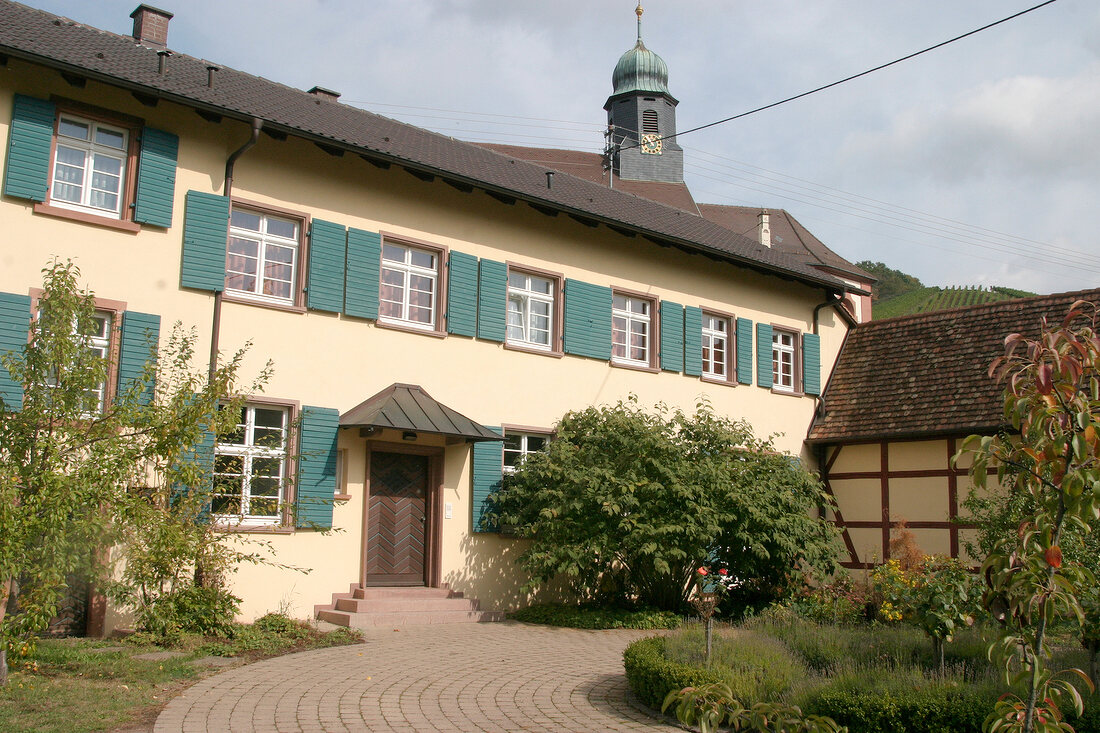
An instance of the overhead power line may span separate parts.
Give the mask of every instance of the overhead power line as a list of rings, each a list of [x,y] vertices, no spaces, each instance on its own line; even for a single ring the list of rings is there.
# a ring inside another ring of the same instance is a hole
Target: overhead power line
[[[745,112],[660,138],[662,140],[679,137],[755,114],[829,89],[911,59],[1002,24],[1056,2],[1056,0],[1046,0],[1034,6],[950,39],[891,61],[827,84]],[[626,150],[640,147],[641,141],[619,149]]]

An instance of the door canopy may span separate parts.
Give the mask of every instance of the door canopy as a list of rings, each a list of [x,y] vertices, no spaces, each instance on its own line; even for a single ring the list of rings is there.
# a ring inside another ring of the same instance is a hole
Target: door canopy
[[[339,423],[341,428],[385,428],[459,438],[468,442],[491,441],[501,441],[502,437],[488,428],[473,421],[449,407],[437,401],[418,385],[395,383],[374,395],[342,415]]]

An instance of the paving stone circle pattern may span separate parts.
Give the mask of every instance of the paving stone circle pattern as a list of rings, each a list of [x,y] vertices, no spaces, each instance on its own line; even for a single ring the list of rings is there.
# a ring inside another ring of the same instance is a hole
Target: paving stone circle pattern
[[[483,624],[446,624],[366,631],[364,644],[305,652],[272,659],[223,672],[199,682],[170,703],[155,722],[155,733],[199,733],[299,731],[319,732],[402,731],[496,732],[675,731],[682,729],[652,715],[629,691],[622,669],[622,651],[630,641],[652,632],[573,630],[506,622]]]

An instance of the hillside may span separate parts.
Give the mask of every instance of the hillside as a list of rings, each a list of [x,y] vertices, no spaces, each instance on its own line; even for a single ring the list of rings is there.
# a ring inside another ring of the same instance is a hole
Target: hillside
[[[987,289],[979,287],[920,287],[873,304],[873,318],[877,320],[904,315],[942,310],[1033,296],[1035,293],[1008,288],[995,286]]]
[[[997,286],[984,288],[980,286],[946,287],[925,286],[918,278],[891,268],[881,262],[861,261],[856,265],[877,278],[872,294],[873,318],[879,319],[924,312],[935,311],[1032,296],[1036,293]]]

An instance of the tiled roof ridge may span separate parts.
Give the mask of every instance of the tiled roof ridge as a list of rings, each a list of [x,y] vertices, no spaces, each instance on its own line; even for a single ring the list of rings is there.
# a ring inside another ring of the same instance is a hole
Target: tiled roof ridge
[[[780,209],[779,212],[786,220],[795,236],[799,241],[802,246],[813,259],[823,266],[830,265],[823,260],[805,240],[800,233],[796,222],[790,214],[784,209]]]
[[[470,144],[498,152],[501,152],[495,148],[515,148],[527,150],[538,150],[588,155],[591,156],[602,157],[602,153],[596,152],[556,147],[534,146],[519,145],[512,143],[480,142],[463,141]]]
[[[647,205],[658,206],[668,210],[673,214],[678,216],[684,214],[697,218],[709,224],[715,224],[700,214],[696,213],[628,191],[617,189],[602,185],[559,169],[554,169],[555,175],[562,174],[586,185],[614,191],[618,194],[632,197],[646,202]],[[514,156],[492,148],[483,148],[492,154],[519,161],[523,163],[537,167],[532,161]],[[737,235],[744,238],[751,244],[757,247],[761,246],[757,242],[743,235]],[[469,143],[455,138],[455,142],[483,147],[476,143]],[[576,152],[563,149],[564,152]]]
[[[117,33],[94,29],[94,37],[106,39],[117,48],[90,57],[89,38],[71,37],[73,27],[86,34],[92,27],[8,0],[0,0],[0,46],[16,57],[49,67],[72,70],[101,82],[151,94],[168,102],[213,111],[235,119],[260,118],[277,128],[319,144],[334,143],[353,152],[506,195],[613,226],[622,226],[639,234],[781,278],[791,278],[813,286],[842,289],[842,281],[781,252],[773,252],[694,213],[646,199],[566,173],[570,185],[558,185],[550,197],[535,183],[544,172],[543,168],[514,157],[515,168],[490,165],[488,155],[501,153],[349,105],[319,99],[307,92],[246,72],[173,51],[179,72],[162,77],[153,72],[157,51]],[[217,88],[197,84],[198,65],[217,65],[219,74]],[[66,25],[65,31],[55,32],[48,27]],[[360,120],[378,120],[373,126]],[[143,56],[150,57],[147,69]]]
[[[864,332],[924,320],[930,321],[947,320],[957,315],[973,313],[985,310],[996,310],[1032,304],[1041,301],[1048,300],[1052,303],[1065,300],[1073,296],[1093,294],[1100,300],[1100,287],[1083,290],[1015,298],[941,310],[895,316],[888,318],[874,320],[860,324],[857,329]],[[1092,297],[1081,297],[1080,300],[1090,300]]]

